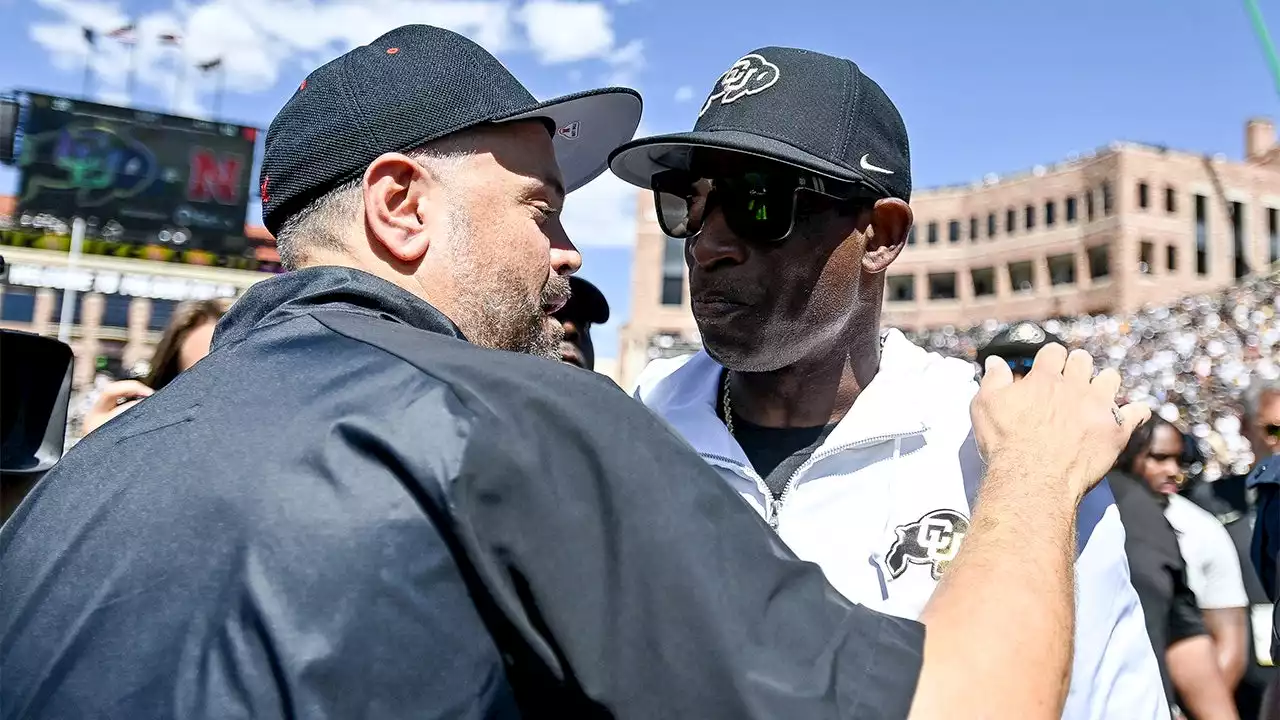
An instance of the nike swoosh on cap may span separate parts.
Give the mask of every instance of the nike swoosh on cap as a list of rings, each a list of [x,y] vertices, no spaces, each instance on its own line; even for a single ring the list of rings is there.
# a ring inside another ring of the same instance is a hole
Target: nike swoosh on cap
[[[860,161],[860,165],[863,169],[890,175],[894,174],[893,171],[873,165],[869,161],[869,154],[864,154]]]

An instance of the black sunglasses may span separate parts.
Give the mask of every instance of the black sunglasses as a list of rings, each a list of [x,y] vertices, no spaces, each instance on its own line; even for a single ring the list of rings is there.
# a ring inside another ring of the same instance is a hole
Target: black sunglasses
[[[882,196],[865,186],[833,180],[798,170],[759,171],[743,172],[713,178],[704,178],[684,170],[669,170],[656,174],[651,182],[659,225],[665,234],[674,238],[695,237],[702,229],[705,219],[715,206],[720,208],[729,229],[744,240],[768,243],[780,242],[790,235],[794,227],[799,193],[803,191],[842,202],[878,199]]]
[[[1020,374],[1025,375],[1029,373],[1033,366],[1034,362],[1034,358],[1022,357],[1024,358],[1011,358],[1006,360],[1008,367],[1016,374]]]

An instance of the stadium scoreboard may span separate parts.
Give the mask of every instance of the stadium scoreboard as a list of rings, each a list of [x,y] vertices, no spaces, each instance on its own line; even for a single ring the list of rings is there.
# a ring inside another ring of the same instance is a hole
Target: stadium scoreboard
[[[142,244],[169,244],[176,250],[201,250],[220,255],[240,255],[245,249],[244,227],[248,202],[251,196],[255,146],[259,134],[257,128],[176,116],[36,93],[19,92],[12,155],[20,176],[15,215],[39,227],[45,217],[68,223],[74,216],[86,219],[92,234],[103,239]]]

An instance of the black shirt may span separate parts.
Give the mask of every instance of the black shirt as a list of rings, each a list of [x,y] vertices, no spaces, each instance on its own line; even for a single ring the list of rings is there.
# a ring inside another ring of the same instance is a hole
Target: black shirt
[[[1173,704],[1176,700],[1165,660],[1165,651],[1170,645],[1193,636],[1207,634],[1196,600],[1185,580],[1185,565],[1178,547],[1176,535],[1164,515],[1164,503],[1143,481],[1123,472],[1114,471],[1107,476],[1126,535],[1125,548],[1130,567],[1131,582],[1138,595],[1169,700]]]
[[[0,530],[0,718],[75,718],[474,718],[905,718],[922,663],[923,626],[852,605],[828,584],[817,566],[799,560],[684,441],[607,379],[557,362],[474,347],[440,313],[400,288],[354,269],[313,267],[255,284],[218,325],[211,354],[170,384],[76,444]]]
[[[776,498],[780,497],[792,475],[809,459],[834,428],[835,424],[816,427],[790,428],[776,428],[760,426],[743,419],[735,413],[733,421],[735,439],[739,442],[756,472],[764,478],[766,485]]]

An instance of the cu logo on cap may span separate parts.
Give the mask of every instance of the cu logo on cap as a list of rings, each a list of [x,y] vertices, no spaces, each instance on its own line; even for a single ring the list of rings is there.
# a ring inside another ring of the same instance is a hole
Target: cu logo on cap
[[[717,99],[723,105],[730,104],[745,96],[759,93],[774,85],[780,76],[779,68],[759,54],[752,53],[745,56],[733,64],[718,80],[711,95],[707,99],[699,114],[700,118],[710,107]]]

